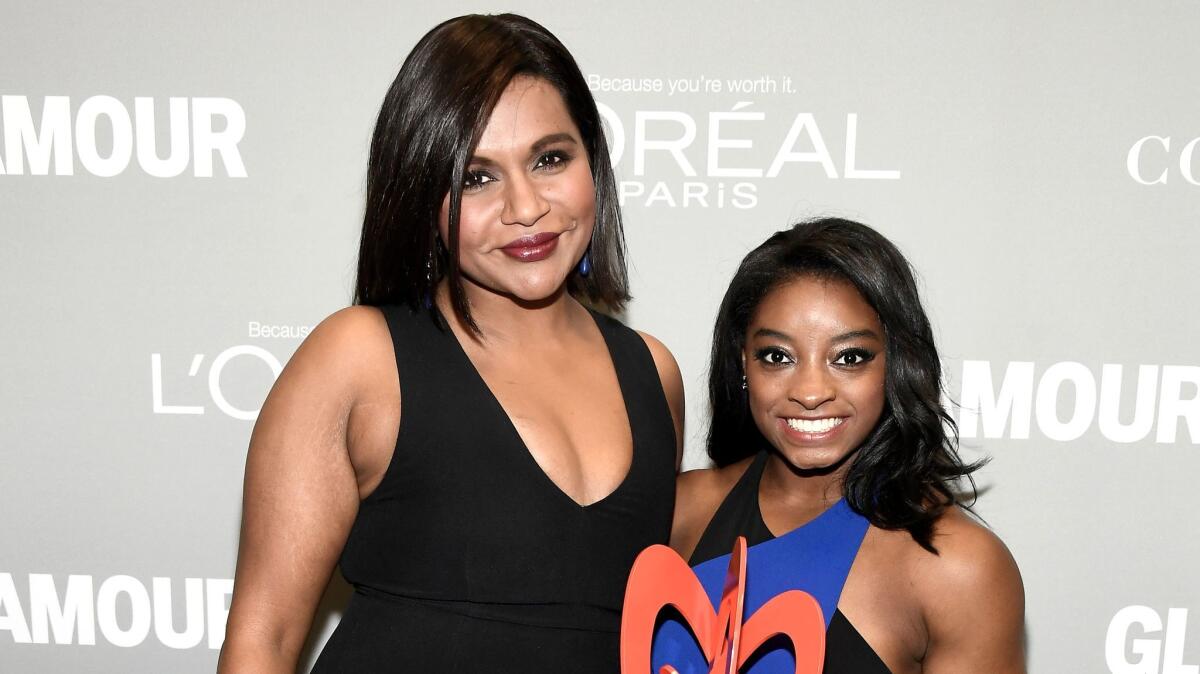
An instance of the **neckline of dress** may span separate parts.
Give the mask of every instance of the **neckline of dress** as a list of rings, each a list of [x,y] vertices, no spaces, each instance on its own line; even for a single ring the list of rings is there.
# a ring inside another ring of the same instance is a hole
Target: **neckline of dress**
[[[848,507],[844,496],[840,497],[814,517],[782,534],[776,534],[766,523],[762,515],[759,491],[761,480],[769,454],[767,450],[761,450],[755,460],[756,466],[752,466],[751,470],[757,470],[757,475],[753,476],[752,494],[753,514],[762,530],[770,536],[764,543],[769,541],[787,537],[794,533],[799,532],[828,517],[834,512]]]
[[[446,324],[446,330],[459,355],[494,409],[503,420],[506,430],[515,441],[529,466],[549,488],[570,505],[582,511],[592,510],[610,500],[630,482],[638,452],[638,435],[634,428],[634,415],[629,403],[629,390],[614,352],[610,337],[602,324],[599,314],[588,307],[584,306],[602,338],[616,377],[631,438],[631,454],[628,468],[621,480],[611,491],[595,501],[585,504],[576,500],[559,486],[545,471],[533,455],[509,414],[468,355],[457,335],[451,327],[448,320],[435,304],[429,308]]]

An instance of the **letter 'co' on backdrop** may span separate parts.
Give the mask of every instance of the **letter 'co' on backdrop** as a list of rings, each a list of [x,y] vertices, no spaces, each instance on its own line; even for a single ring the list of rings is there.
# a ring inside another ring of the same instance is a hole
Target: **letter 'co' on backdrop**
[[[1200,467],[1200,324],[1195,259],[1200,247],[1200,115],[1194,86],[1200,6],[990,1],[950,4],[765,2],[703,5],[671,1],[577,6],[527,1],[502,6],[368,2],[334,10],[312,2],[279,9],[226,1],[192,6],[6,3],[0,83],[0,294],[3,300],[0,407],[0,671],[212,672],[223,636],[236,554],[242,471],[249,434],[267,389],[311,327],[349,301],[361,215],[368,139],[385,90],[419,35],[446,18],[469,11],[516,11],[533,17],[562,38],[580,63],[603,116],[626,218],[634,300],[623,319],[667,343],[681,364],[688,396],[687,467],[704,466],[705,364],[716,307],[738,261],[750,247],[799,217],[833,214],[864,220],[898,243],[920,272],[967,458],[990,457],[977,510],[1011,547],[1026,580],[1030,671],[1195,674],[1200,661],[1199,512],[1191,496]],[[312,654],[335,624],[346,589],[338,580],[318,615]]]

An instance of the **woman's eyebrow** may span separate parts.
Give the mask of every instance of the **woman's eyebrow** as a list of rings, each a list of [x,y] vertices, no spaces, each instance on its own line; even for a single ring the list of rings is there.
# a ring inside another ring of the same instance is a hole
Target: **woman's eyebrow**
[[[783,332],[768,328],[760,328],[753,333],[752,337],[757,338],[761,337],[772,338],[784,341],[791,341],[791,336]]]
[[[471,157],[468,162],[468,166],[477,166],[483,168],[493,168],[498,166],[497,162],[483,155],[476,154]]]
[[[547,147],[559,143],[569,143],[578,146],[578,142],[572,134],[563,132],[546,135],[534,142],[531,146],[531,152],[536,153],[542,151]]]
[[[881,340],[880,336],[874,331],[870,329],[862,329],[845,332],[835,336],[830,340],[835,343],[838,343],[860,338],[872,338],[877,340]],[[787,341],[791,341],[791,336],[783,332],[768,328],[760,328],[753,333],[752,337],[757,338],[761,337],[772,338]]]
[[[882,341],[879,335],[871,329],[861,329],[843,333],[836,336],[832,339],[833,342],[838,343],[860,338],[871,338]]]

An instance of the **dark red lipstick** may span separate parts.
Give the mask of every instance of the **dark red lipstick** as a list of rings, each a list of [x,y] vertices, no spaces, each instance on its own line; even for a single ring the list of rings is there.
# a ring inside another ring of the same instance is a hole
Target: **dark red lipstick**
[[[521,237],[512,241],[504,246],[500,250],[510,257],[522,262],[533,262],[542,260],[550,256],[556,248],[560,233],[548,232],[543,232],[537,234]]]

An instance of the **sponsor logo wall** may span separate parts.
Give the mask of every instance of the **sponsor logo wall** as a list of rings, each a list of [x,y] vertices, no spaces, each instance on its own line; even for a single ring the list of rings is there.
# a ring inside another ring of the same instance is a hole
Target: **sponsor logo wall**
[[[213,155],[220,155],[227,176],[245,178],[247,174],[237,147],[245,131],[245,113],[235,100],[220,98],[170,98],[166,106],[169,111],[165,124],[170,142],[159,157],[156,120],[164,116],[152,97],[134,97],[133,113],[122,101],[111,96],[97,95],[86,98],[73,109],[70,96],[45,96],[41,103],[40,123],[35,121],[28,96],[5,95],[0,98],[0,110],[3,114],[6,170],[0,165],[0,175],[23,175],[27,168],[30,175],[74,175],[76,158],[85,172],[101,177],[114,177],[129,169],[136,156],[136,165],[148,175],[165,178],[182,175],[191,162],[195,177],[213,177]],[[107,151],[101,150],[100,129],[107,131]],[[220,131],[213,126],[216,119],[222,120]]]
[[[987,457],[976,511],[1007,541],[1024,573],[1031,672],[1200,673],[1200,587],[1193,568],[1200,557],[1200,513],[1192,496],[1200,469],[1200,324],[1195,259],[1200,247],[1200,116],[1188,82],[1200,49],[1182,27],[1200,23],[1200,8],[997,2],[928,8],[776,2],[704,7],[679,2],[579,8],[527,1],[504,6],[542,21],[572,48],[601,107],[625,214],[635,299],[623,319],[665,341],[681,363],[688,395],[687,467],[704,466],[706,357],[715,309],[742,254],[796,218],[834,213],[867,221],[898,242],[919,270],[946,366],[947,394],[968,460]],[[242,470],[251,427],[271,383],[314,324],[349,301],[369,135],[379,103],[401,59],[425,29],[461,10],[379,2],[339,12],[301,4],[282,22],[267,9],[222,3],[205,9],[6,6],[10,60],[0,67],[0,292],[7,315],[0,330],[0,452],[0,671],[212,672],[223,635],[236,556]],[[310,660],[335,623],[346,587],[337,580],[320,610]]]
[[[1163,615],[1153,607],[1134,605],[1120,609],[1112,619],[1105,640],[1105,662],[1114,674],[1195,674],[1200,668],[1195,664],[1184,664],[1183,658],[1186,644],[1188,608],[1169,608]]]

